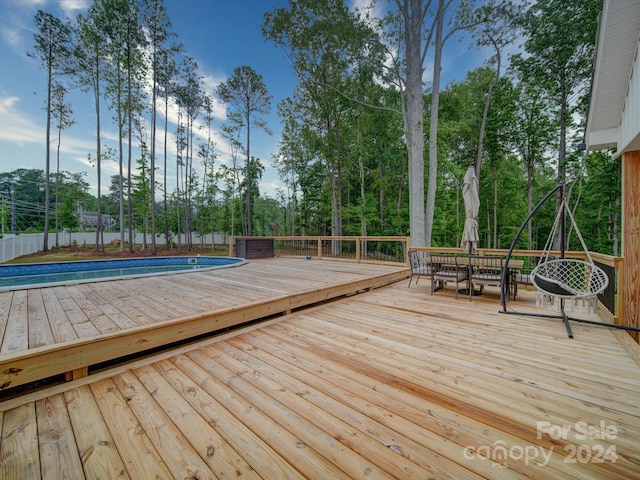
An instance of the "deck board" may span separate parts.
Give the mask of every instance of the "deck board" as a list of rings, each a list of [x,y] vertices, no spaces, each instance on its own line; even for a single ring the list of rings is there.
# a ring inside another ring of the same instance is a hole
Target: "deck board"
[[[53,334],[42,296],[42,289],[28,291],[27,306],[27,312],[28,332],[29,336],[28,343],[35,348],[52,344],[55,340]],[[53,323],[55,322],[55,317]]]
[[[7,324],[4,335],[2,344],[0,347],[0,355],[8,353],[23,351],[29,348],[28,301],[28,296],[27,291],[15,291],[13,294],[7,320]]]
[[[36,401],[36,409],[42,478],[59,478],[63,479],[80,478],[84,476],[80,455],[75,442],[74,434],[63,396],[58,394]]]
[[[0,292],[0,347],[4,337],[8,322],[8,319],[12,303],[13,295],[14,292],[9,291],[7,292]]]
[[[6,326],[0,349],[0,391],[63,374],[68,378],[76,378],[87,373],[91,367],[116,358],[112,351],[114,343],[121,343],[116,352],[123,357],[155,348],[269,316],[288,312],[295,308],[389,283],[405,277],[408,271],[406,267],[365,264],[356,267],[333,262],[307,262],[301,258],[276,261],[253,261],[237,267],[63,286],[34,288],[12,292],[0,307],[0,319]]]
[[[121,455],[105,421],[110,417],[102,414],[92,393],[91,387],[86,385],[67,390],[63,393],[76,442],[86,478],[115,478],[122,479],[137,478],[129,476],[128,471],[136,472],[135,468],[148,468],[149,473],[159,469],[154,469],[151,461],[140,464],[132,462],[125,467],[125,461],[129,454],[142,455],[140,451],[134,450],[130,451],[123,449]],[[165,470],[161,470],[164,474],[169,475]]]
[[[51,328],[54,339],[54,341],[59,343],[76,339],[77,335],[62,305],[59,301],[54,292],[53,289],[42,290],[42,297],[46,311],[46,315]]]
[[[569,340],[561,320],[499,314],[499,299],[491,290],[480,298],[455,300],[451,290],[430,295],[427,281],[409,289],[404,281],[315,306],[101,372],[95,375],[1,402],[0,478],[62,478],[61,472],[72,472],[69,478],[265,478],[372,478],[505,479],[524,478],[593,479],[640,478],[640,370],[637,345],[620,340],[620,332],[585,324],[573,324],[575,337]],[[220,292],[228,293],[234,284],[268,279],[268,271],[301,275],[320,283],[328,274],[305,263],[260,262],[252,275],[224,273]],[[200,295],[197,303],[176,302],[186,310],[229,304],[214,287],[207,298],[200,274],[178,290],[184,296],[193,288]],[[337,263],[326,267],[334,271],[336,283],[361,280],[357,265]],[[290,288],[292,297],[300,294],[286,278],[253,293]],[[532,292],[522,292],[522,299],[509,308],[531,308]],[[165,282],[158,277],[151,284],[160,290]],[[563,425],[566,429],[564,436],[551,434]],[[582,435],[588,426],[592,435]]]

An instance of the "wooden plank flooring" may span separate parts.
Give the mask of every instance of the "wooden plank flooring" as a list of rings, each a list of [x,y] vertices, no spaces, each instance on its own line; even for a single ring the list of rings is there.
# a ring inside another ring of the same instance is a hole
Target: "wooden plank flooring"
[[[586,324],[572,323],[575,337],[569,340],[561,320],[499,314],[499,297],[490,289],[471,302],[464,296],[455,301],[451,290],[429,294],[428,281],[409,288],[404,281],[313,307],[107,371],[1,403],[0,479],[48,478],[330,478],[469,479],[482,478],[625,479],[640,478],[640,371],[638,345],[621,340],[628,334]],[[522,292],[523,301],[510,306],[530,308],[531,292]],[[264,288],[276,290],[289,282],[283,278]],[[227,275],[228,284],[241,281]]]
[[[282,313],[306,305],[386,284],[406,277],[408,269],[403,266],[346,263],[289,258],[253,261],[237,267],[189,273],[41,288],[0,293],[0,391],[64,374],[69,378],[85,375],[90,367],[120,357],[138,353],[261,318]]]

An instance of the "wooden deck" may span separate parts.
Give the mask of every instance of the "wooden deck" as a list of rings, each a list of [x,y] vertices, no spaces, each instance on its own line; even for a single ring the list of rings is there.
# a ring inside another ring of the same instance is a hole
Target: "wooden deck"
[[[90,367],[117,358],[139,353],[269,316],[289,312],[303,306],[387,284],[407,276],[409,270],[405,267],[339,262],[322,262],[299,259],[284,259],[276,261],[252,261],[242,266],[198,272],[15,291],[0,293],[0,391],[61,374],[71,378],[85,377]]]
[[[428,281],[407,289],[407,280],[299,311],[82,378],[1,402],[0,478],[200,478],[453,478],[520,478],[587,479],[640,478],[640,352],[626,333],[585,324],[572,324],[575,338],[568,339],[562,321],[498,313],[499,297],[489,289],[471,302],[464,296],[455,301],[449,288],[430,296]],[[263,289],[298,291],[305,278],[317,275],[320,283],[326,275],[324,263],[353,274],[355,283],[364,279],[356,272],[371,266],[314,261],[300,269],[298,281],[264,277]],[[290,261],[251,262],[255,270],[243,280],[253,283],[263,270],[294,268]],[[531,294],[523,291],[512,307],[531,308]],[[256,301],[248,292],[246,302]],[[224,298],[225,289],[214,294]]]

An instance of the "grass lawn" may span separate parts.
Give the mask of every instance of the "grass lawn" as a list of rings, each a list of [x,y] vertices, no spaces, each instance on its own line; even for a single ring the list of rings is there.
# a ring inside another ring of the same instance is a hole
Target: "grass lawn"
[[[125,251],[121,252],[118,246],[112,245],[105,245],[105,252],[96,251],[95,245],[88,245],[86,246],[75,246],[63,247],[52,249],[18,257],[7,262],[7,264],[37,263],[50,262],[73,261],[120,258],[145,257],[152,256],[150,246],[146,249],[142,249],[142,245],[136,245],[131,253],[126,246]],[[228,245],[216,245],[214,251],[210,246],[206,247],[196,246],[189,250],[183,246],[180,250],[176,248],[167,249],[162,246],[157,247],[157,256],[190,256],[199,254],[201,255],[228,256],[229,250]]]

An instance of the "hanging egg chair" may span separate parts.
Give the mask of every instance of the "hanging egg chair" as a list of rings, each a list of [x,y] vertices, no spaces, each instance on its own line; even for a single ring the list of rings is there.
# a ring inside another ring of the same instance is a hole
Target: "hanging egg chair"
[[[594,263],[580,232],[574,217],[563,198],[551,232],[548,239],[539,262],[532,272],[532,282],[537,289],[539,293],[562,299],[592,299],[605,290],[609,282],[608,277],[604,271]],[[564,258],[564,234],[565,212],[569,217],[587,259]],[[551,249],[554,239],[557,235],[561,235],[561,258],[556,258],[551,255]]]
[[[575,219],[566,202],[564,194],[565,184],[561,182],[542,199],[529,214],[514,237],[505,260],[507,266],[519,239],[528,223],[546,201],[547,202],[556,192],[560,191],[562,201],[551,232],[538,263],[531,273],[532,282],[540,295],[546,296],[559,300],[557,304],[561,315],[552,315],[548,313],[520,312],[507,309],[508,293],[502,292],[501,297],[502,309],[500,313],[526,316],[556,318],[563,320],[569,338],[573,338],[569,320],[612,328],[640,332],[638,328],[579,318],[569,317],[566,313],[564,307],[566,301],[572,301],[581,299],[592,301],[608,287],[609,281],[607,274],[595,264],[578,229]],[[568,215],[584,250],[584,259],[570,258],[565,258],[565,222]],[[560,241],[559,257],[556,256],[558,252],[552,250],[553,241],[557,236]],[[503,268],[503,283],[507,281],[508,268]]]

